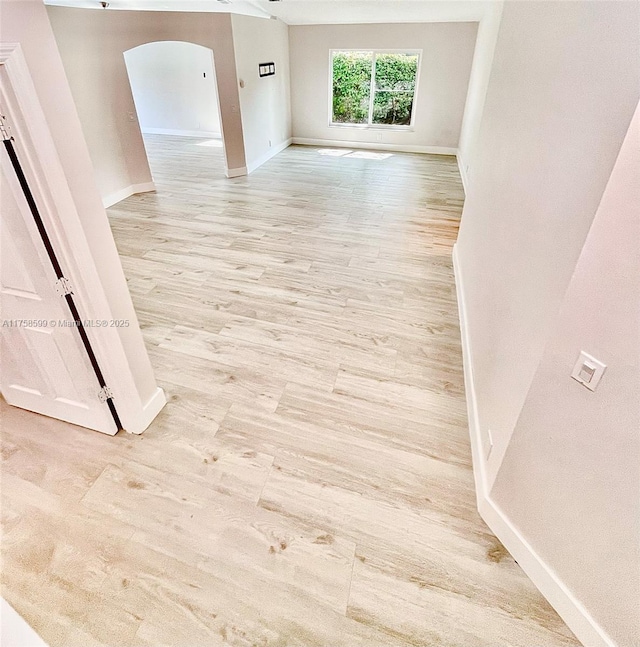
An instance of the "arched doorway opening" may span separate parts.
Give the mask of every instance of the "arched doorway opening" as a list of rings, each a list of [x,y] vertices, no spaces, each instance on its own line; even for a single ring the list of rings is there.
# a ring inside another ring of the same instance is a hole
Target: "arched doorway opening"
[[[147,155],[154,180],[158,183],[166,173],[184,172],[188,178],[189,151],[194,146],[206,146],[210,164],[211,178],[224,177],[226,169],[224,143],[213,51],[207,47],[184,41],[157,41],[138,46],[124,52],[124,57],[139,124],[144,138]],[[186,166],[182,169],[167,168],[163,161],[163,151],[177,151],[185,154],[180,156]]]

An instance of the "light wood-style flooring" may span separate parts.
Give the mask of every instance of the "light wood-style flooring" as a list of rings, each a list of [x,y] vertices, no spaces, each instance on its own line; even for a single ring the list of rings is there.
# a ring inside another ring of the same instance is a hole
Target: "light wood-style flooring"
[[[105,436],[2,405],[2,594],[52,646],[295,647],[567,647],[579,644],[476,513],[464,394],[459,330],[451,256],[464,197],[454,157],[397,154],[386,156],[292,146],[247,178],[225,179],[221,150],[194,139],[150,136],[146,139],[158,193],[130,197],[108,212],[158,381],[168,395],[167,407],[144,435]]]

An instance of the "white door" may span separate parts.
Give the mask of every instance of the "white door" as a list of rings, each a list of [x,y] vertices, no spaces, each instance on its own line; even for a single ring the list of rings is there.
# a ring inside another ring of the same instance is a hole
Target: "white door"
[[[107,402],[94,367],[90,359],[91,348],[84,344],[64,293],[64,282],[59,281],[54,265],[57,261],[64,274],[64,256],[51,247],[48,251],[42,238],[52,245],[56,238],[47,236],[46,226],[51,220],[45,211],[52,206],[44,198],[46,188],[36,163],[38,152],[32,147],[22,155],[24,143],[3,141],[0,153],[1,167],[0,210],[0,391],[9,404],[110,434],[116,433],[117,427],[112,411],[113,402]],[[15,115],[7,114],[5,105],[0,105],[3,122],[8,129],[2,140],[20,129],[10,128]],[[0,98],[12,89],[6,87],[8,80],[0,64]],[[43,222],[40,230],[35,222],[38,215]]]

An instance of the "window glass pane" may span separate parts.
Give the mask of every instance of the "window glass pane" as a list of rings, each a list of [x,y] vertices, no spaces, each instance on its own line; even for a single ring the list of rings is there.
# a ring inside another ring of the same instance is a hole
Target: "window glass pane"
[[[378,53],[376,56],[376,90],[399,91],[415,91],[418,60],[418,54],[388,53]]]
[[[377,124],[410,125],[413,103],[413,92],[376,91],[374,97],[373,116],[372,123]]]
[[[390,53],[380,53],[376,55],[374,108],[371,123],[380,124],[410,125],[418,66],[418,54]]]
[[[334,52],[333,57],[333,88],[332,111],[332,123],[368,123],[368,118],[373,57],[373,52]]]

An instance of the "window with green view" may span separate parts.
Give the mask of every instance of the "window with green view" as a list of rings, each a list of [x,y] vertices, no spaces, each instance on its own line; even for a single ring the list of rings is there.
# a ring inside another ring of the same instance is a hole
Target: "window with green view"
[[[411,123],[417,80],[419,53],[360,51],[337,51],[332,53],[332,123],[340,124],[389,125],[408,127]]]

